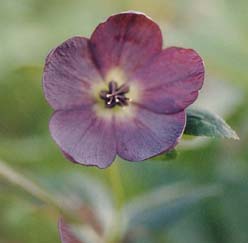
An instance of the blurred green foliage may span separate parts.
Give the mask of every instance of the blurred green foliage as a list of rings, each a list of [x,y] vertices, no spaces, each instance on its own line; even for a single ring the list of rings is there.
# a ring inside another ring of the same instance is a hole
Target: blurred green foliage
[[[180,220],[151,236],[150,242],[187,243],[244,243],[248,242],[247,222],[248,214],[248,146],[248,82],[247,69],[248,61],[247,0],[234,1],[228,0],[217,1],[213,0],[166,1],[160,0],[126,0],[120,1],[108,0],[99,2],[95,0],[53,0],[49,1],[35,0],[2,0],[0,10],[0,159],[5,161],[22,174],[43,185],[49,190],[51,183],[54,189],[64,188],[63,177],[59,176],[64,171],[70,175],[79,174],[83,177],[91,175],[107,185],[117,202],[123,203],[144,192],[160,186],[177,182],[187,182],[197,185],[216,183],[223,187],[223,192],[217,198],[203,202],[188,213]],[[124,194],[121,198],[111,180],[110,171],[73,165],[65,160],[50,137],[48,130],[48,121],[52,112],[43,97],[41,83],[43,62],[49,50],[71,36],[77,35],[90,36],[96,25],[111,14],[130,9],[145,12],[158,22],[163,32],[165,46],[172,45],[194,48],[199,52],[205,61],[207,72],[205,86],[211,83],[210,89],[203,90],[199,98],[205,109],[216,111],[225,117],[240,137],[240,141],[222,140],[186,140],[179,146],[177,158],[173,160],[163,159],[138,163],[119,162]],[[57,227],[58,212],[54,207],[39,200],[6,180],[0,176],[0,243],[36,243],[59,242]],[[225,92],[228,86],[231,92]]]

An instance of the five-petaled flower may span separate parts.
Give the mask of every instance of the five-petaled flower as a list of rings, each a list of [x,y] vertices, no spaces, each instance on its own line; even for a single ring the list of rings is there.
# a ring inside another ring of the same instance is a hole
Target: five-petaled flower
[[[127,12],[111,16],[97,27],[89,39],[82,37],[74,37],[66,41],[50,52],[46,60],[43,77],[44,92],[47,100],[55,111],[50,121],[50,133],[67,158],[75,162],[86,165],[93,165],[103,168],[108,167],[114,160],[117,155],[128,161],[141,161],[165,152],[175,147],[183,132],[185,125],[185,108],[195,101],[202,86],[204,78],[204,67],[202,59],[194,50],[174,47],[162,49],[162,34],[157,24],[144,14],[133,12]]]

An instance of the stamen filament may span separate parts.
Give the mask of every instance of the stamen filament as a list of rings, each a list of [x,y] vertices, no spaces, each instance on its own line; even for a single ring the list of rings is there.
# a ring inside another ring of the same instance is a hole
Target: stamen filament
[[[114,81],[111,81],[108,86],[109,90],[108,91],[104,90],[100,91],[100,93],[99,95],[101,99],[105,100],[105,103],[108,108],[111,108],[115,106],[115,105],[124,106],[128,105],[128,101],[131,100],[125,96],[129,91],[129,87],[125,84],[124,84],[119,87],[118,88],[118,84]]]

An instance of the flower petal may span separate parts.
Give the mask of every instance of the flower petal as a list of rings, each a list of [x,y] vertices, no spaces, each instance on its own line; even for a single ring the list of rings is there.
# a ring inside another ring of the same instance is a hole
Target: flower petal
[[[64,154],[65,154],[73,161],[85,165],[94,165],[100,168],[104,168],[110,165],[113,161],[115,157],[116,153],[116,146],[114,134],[111,120],[106,120],[97,118],[91,110],[87,109],[78,109],[80,110],[60,111],[56,111],[53,115],[50,121],[49,125],[51,134],[53,138],[60,147]]]
[[[72,232],[69,226],[65,223],[63,219],[61,218],[58,223],[59,232],[61,241],[63,243],[83,243],[83,242],[78,240],[77,238]]]
[[[120,120],[116,120],[116,125],[117,151],[118,155],[124,159],[131,161],[141,161],[170,150],[176,145],[182,133],[185,126],[185,112],[179,112],[181,113],[167,115],[165,114],[157,114],[145,109],[138,109],[137,112],[136,117],[134,117],[132,121]]]
[[[43,77],[43,87],[46,98],[50,105],[55,109],[70,109],[81,105],[82,104],[90,104],[93,102],[89,94],[89,88],[92,82],[99,82],[101,79],[100,75],[94,63],[89,46],[89,40],[82,37],[73,37],[60,45],[49,53],[46,60]]]
[[[141,100],[139,101],[141,105],[155,112],[169,114],[178,112],[183,110],[195,101],[198,95],[198,90],[202,88],[204,77],[204,66],[201,58],[194,50],[172,47],[166,49],[153,59],[148,66],[141,69],[137,72],[135,77],[143,86],[143,94]]]
[[[134,70],[142,65],[148,59],[161,51],[162,45],[162,35],[159,26],[144,14],[135,12],[128,12],[110,16],[107,21],[99,25],[93,33],[90,40],[92,44],[92,50],[103,75],[105,75],[112,68],[117,66],[128,72]]]

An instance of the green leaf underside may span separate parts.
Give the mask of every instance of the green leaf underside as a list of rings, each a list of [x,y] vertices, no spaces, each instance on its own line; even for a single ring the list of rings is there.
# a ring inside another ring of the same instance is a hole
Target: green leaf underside
[[[215,114],[204,110],[188,109],[186,113],[187,113],[187,119],[186,126],[184,131],[184,135],[185,134],[196,136],[203,136],[219,138],[239,139],[238,135],[236,133],[222,118]]]

